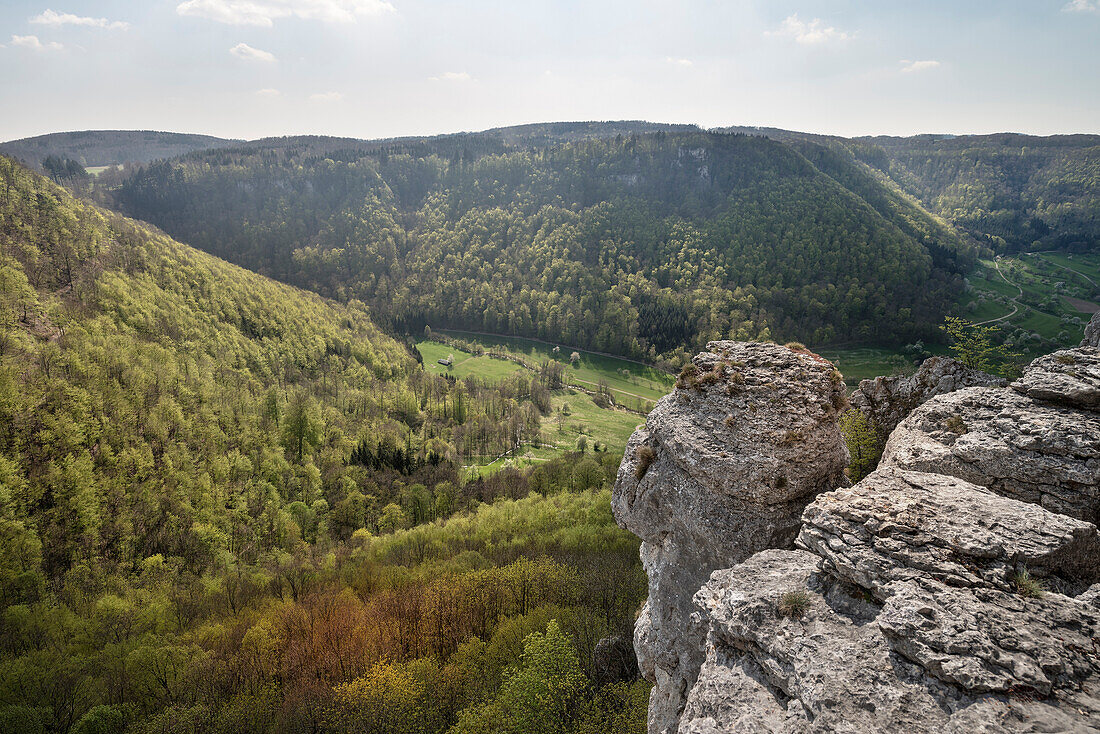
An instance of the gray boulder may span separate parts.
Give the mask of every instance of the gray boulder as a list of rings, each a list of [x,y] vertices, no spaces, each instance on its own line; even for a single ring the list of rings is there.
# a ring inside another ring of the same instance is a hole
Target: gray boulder
[[[1100,414],[1034,400],[1011,389],[967,388],[950,394],[937,396],[919,408],[896,428],[887,442],[880,466],[950,475],[987,488],[999,494],[1022,501],[1039,504],[1049,510],[1095,523],[1100,512]]]
[[[823,494],[807,507],[798,543],[809,550],[760,552],[734,568],[716,571],[695,597],[701,624],[708,626],[707,657],[688,697],[679,731],[683,734],[722,732],[931,732],[1088,731],[1100,715],[1100,701],[1092,692],[1100,682],[1100,659],[1092,641],[1100,632],[1100,612],[1088,598],[1075,599],[1052,589],[1083,590],[1096,572],[1100,538],[1095,526],[1008,499],[952,477],[887,469],[875,472],[854,487]],[[1021,595],[1013,580],[1027,566],[1050,587],[1039,599]]]
[[[1013,389],[1036,400],[1047,401],[1089,410],[1100,410],[1100,349],[1088,347],[1062,350],[1037,358],[1025,369],[1021,378],[1012,384]]]
[[[1085,328],[1084,338],[1081,344],[1082,347],[1087,347],[1100,348],[1100,311],[1094,314]]]
[[[651,696],[649,724],[651,733],[673,731],[704,657],[705,627],[694,617],[692,597],[715,569],[728,568],[764,548],[790,547],[798,531],[801,511],[815,495],[841,485],[848,457],[837,423],[837,412],[844,404],[844,382],[827,359],[773,344],[722,342],[708,343],[708,351],[695,357],[669,396],[663,397],[628,443],[613,492],[612,506],[618,523],[643,539],[641,557],[649,579],[649,599],[635,626],[635,647],[642,674],[656,685]]]
[[[1004,379],[967,366],[950,357],[931,357],[923,362],[914,374],[907,376],[882,376],[867,380],[862,380],[851,396],[851,404],[865,414],[884,436],[891,431],[915,409],[932,397],[972,386],[1003,387],[1008,382]]]
[[[882,602],[893,595],[896,582],[933,580],[948,587],[987,587],[1011,592],[1015,574],[1025,569],[1051,587],[1078,594],[1100,579],[1100,534],[1092,523],[1050,512],[1037,505],[1013,500],[951,476],[881,468],[853,487],[823,494],[806,508],[797,545],[815,553],[835,577],[864,588]]]

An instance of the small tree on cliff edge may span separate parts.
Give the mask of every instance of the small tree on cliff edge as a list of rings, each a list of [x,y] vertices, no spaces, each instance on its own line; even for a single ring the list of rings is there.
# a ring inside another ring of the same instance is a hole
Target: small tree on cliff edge
[[[1019,353],[1009,352],[1002,344],[994,342],[994,337],[1000,333],[997,326],[980,326],[958,317],[948,316],[941,328],[951,339],[951,350],[958,361],[969,367],[987,372],[1005,375],[1015,370],[1016,366],[1013,360]]]

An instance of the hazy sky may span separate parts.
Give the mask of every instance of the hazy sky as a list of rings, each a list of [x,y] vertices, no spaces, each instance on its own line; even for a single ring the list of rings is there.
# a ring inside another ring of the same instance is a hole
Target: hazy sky
[[[1033,133],[1100,132],[1100,0],[964,0],[942,1],[679,0],[619,2],[596,0],[144,0],[139,2],[64,0],[4,0],[0,9],[0,139],[89,128],[174,130],[243,138],[302,133],[376,137],[449,132],[548,120],[636,119],[716,125],[761,125],[840,134],[1021,131]]]

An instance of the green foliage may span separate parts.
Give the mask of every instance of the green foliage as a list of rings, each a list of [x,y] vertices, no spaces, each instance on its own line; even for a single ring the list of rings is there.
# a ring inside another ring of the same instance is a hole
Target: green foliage
[[[1068,135],[1044,137],[1011,134],[981,136],[888,138],[871,139],[888,160],[878,166],[904,189],[921,200],[935,214],[943,216],[996,252],[1056,249],[1089,249],[1100,234],[1095,213],[1100,207],[1100,137],[1089,135]]]
[[[0,156],[0,538],[0,729],[15,731],[148,732],[447,731],[465,710],[493,701],[522,710],[532,671],[565,659],[554,693],[570,719],[600,690],[590,683],[592,650],[602,636],[627,636],[645,589],[635,538],[616,526],[610,512],[609,485],[618,459],[603,452],[565,455],[529,470],[462,482],[457,462],[540,434],[542,416],[531,398],[544,390],[533,371],[494,384],[427,375],[403,345],[381,334],[358,301],[339,305],[237,268],[70,197],[64,190]],[[524,664],[522,639],[535,631],[543,637]],[[550,619],[559,619],[558,633],[545,632]]]
[[[651,685],[645,681],[638,681],[631,683],[621,683],[604,686],[585,704],[574,730],[578,734],[646,734],[648,707]]]
[[[780,615],[796,619],[803,617],[810,608],[811,604],[811,600],[810,596],[806,591],[800,590],[794,590],[782,594],[777,605],[777,610]]]
[[[1044,595],[1045,590],[1041,580],[1034,578],[1027,569],[1023,569],[1014,574],[1011,580],[1013,586],[1018,594],[1025,597],[1038,599]]]
[[[516,669],[506,672],[504,681],[496,698],[482,706],[465,711],[451,730],[451,734],[488,734],[497,732],[511,734],[561,734],[568,731],[580,705],[587,681],[581,670],[576,651],[555,620],[547,625],[545,634],[534,632],[525,639],[521,665]]]
[[[847,470],[849,478],[854,482],[858,482],[873,471],[877,466],[885,445],[885,439],[881,431],[876,428],[871,420],[860,410],[852,408],[843,413],[839,419],[840,429],[849,452],[850,460]]]
[[[1000,330],[995,326],[987,326],[975,325],[961,318],[949,316],[940,328],[950,339],[950,347],[955,358],[968,367],[996,374],[1010,374],[1015,368],[1012,359],[1020,355],[1010,351],[996,340]]]
[[[321,141],[209,151],[137,169],[111,194],[123,211],[155,223],[183,240],[248,267],[341,300],[360,299],[397,331],[420,334],[426,325],[534,337],[632,357],[677,359],[717,338],[768,339],[779,335],[807,342],[907,340],[931,336],[945,305],[955,300],[971,260],[959,237],[866,173],[852,158],[816,158],[822,169],[792,146],[766,138],[685,131],[530,147],[477,136],[398,145],[331,148]]]

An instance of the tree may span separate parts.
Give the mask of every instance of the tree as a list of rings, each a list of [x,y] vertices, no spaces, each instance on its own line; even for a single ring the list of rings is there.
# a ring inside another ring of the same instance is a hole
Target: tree
[[[301,462],[305,447],[314,445],[318,439],[318,427],[313,415],[313,407],[308,397],[299,391],[292,400],[286,414],[284,430],[284,447],[291,452],[297,462]]]
[[[884,441],[882,435],[874,426],[869,418],[858,409],[851,408],[840,417],[839,422],[841,431],[850,454],[850,462],[848,468],[849,477],[854,482],[859,481],[876,468],[884,447]]]
[[[1003,343],[996,343],[995,338],[1001,333],[997,326],[983,326],[974,324],[962,318],[949,316],[940,328],[951,339],[951,351],[960,362],[969,367],[987,372],[1005,375],[1013,370],[1015,366],[1012,359],[1021,355],[1007,350]]]
[[[563,633],[557,621],[551,620],[547,625],[545,633],[534,632],[525,638],[521,666],[505,672],[505,678],[497,697],[487,704],[465,710],[450,734],[479,734],[493,732],[508,734],[562,734],[569,730],[581,704],[587,681],[581,670],[577,653],[568,637]]]

